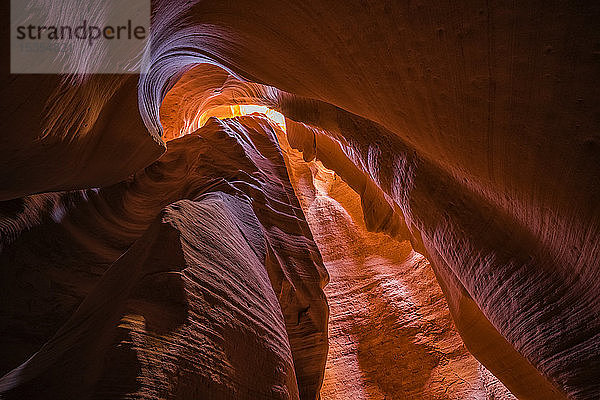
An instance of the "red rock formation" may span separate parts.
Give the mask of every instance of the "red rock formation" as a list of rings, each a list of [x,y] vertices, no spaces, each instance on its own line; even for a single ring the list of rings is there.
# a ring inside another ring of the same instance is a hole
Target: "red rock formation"
[[[415,248],[434,262],[434,268],[447,297],[458,328],[471,351],[521,398],[535,398],[539,396],[563,397],[547,379],[546,373],[540,374],[531,364],[545,354],[549,357],[556,347],[572,345],[566,341],[550,344],[541,337],[524,342],[519,339],[524,331],[512,330],[514,336],[508,340],[498,330],[497,326],[541,326],[539,321],[565,318],[571,320],[572,329],[583,331],[581,348],[593,349],[595,325],[590,314],[585,322],[578,322],[576,317],[566,312],[559,317],[556,310],[548,305],[561,302],[556,296],[564,297],[561,291],[555,291],[556,285],[562,285],[562,291],[571,292],[570,298],[580,307],[594,297],[597,291],[593,288],[575,292],[576,283],[555,281],[557,275],[534,273],[533,263],[548,263],[548,254],[542,253],[539,260],[519,261],[527,279],[521,279],[519,293],[528,294],[531,309],[539,309],[540,313],[528,315],[510,312],[498,305],[494,310],[479,310],[484,298],[501,289],[509,291],[511,286],[499,284],[510,280],[520,255],[540,252],[530,231],[478,194],[469,190],[468,181],[460,183],[432,163],[421,158],[395,135],[379,125],[344,112],[324,103],[280,93],[273,94],[273,89],[229,81],[219,89],[219,99],[212,102],[227,102],[221,96],[228,96],[224,88],[236,94],[243,93],[259,96],[259,103],[278,102],[280,110],[290,117],[313,125],[307,129],[288,120],[290,141],[304,151],[307,161],[320,154],[328,167],[339,171],[361,195],[372,181],[390,196],[374,200],[373,196],[363,196],[363,205],[374,215],[380,214],[370,224],[375,227],[378,221],[390,222],[390,210],[400,206],[412,232],[408,237]],[[593,380],[597,351],[591,350],[586,356],[577,352],[578,372],[562,364],[551,367],[588,387]],[[487,287],[487,294],[480,293],[480,304],[471,297],[483,288],[465,286],[478,284],[478,279],[461,281],[452,269],[477,264],[482,271],[475,275],[471,272],[465,276],[496,276]],[[534,287],[544,281],[553,283],[544,284],[546,300],[525,288]],[[427,229],[429,237],[444,234],[446,238],[437,239],[438,249],[432,248],[432,239],[422,236]],[[456,252],[454,247],[443,246],[444,239],[451,243],[461,243],[462,252]],[[511,236],[513,240],[499,239],[508,250],[495,249],[496,239]],[[592,284],[593,280],[584,282],[576,275],[571,277],[580,285]],[[523,357],[524,348],[514,350],[519,344],[529,347],[529,356]],[[206,99],[207,88],[200,86],[200,99]],[[487,314],[494,314],[498,320],[491,325]],[[511,256],[503,261],[498,255],[507,251]],[[500,263],[480,261],[491,256]],[[488,252],[494,256],[479,254],[488,245]],[[367,177],[362,177],[353,164],[366,173]],[[507,292],[503,298],[515,297],[515,293]],[[454,260],[455,266],[448,265],[446,258]],[[592,385],[587,391],[593,394],[597,389]],[[440,250],[451,254],[439,256]],[[395,231],[406,233],[406,229],[400,228]],[[435,217],[437,208],[443,211]],[[553,314],[545,316],[543,310]],[[376,146],[371,141],[377,137]]]
[[[2,215],[2,258],[4,371],[22,364],[22,368],[3,378],[3,387],[36,393],[35,382],[58,384],[51,364],[65,361],[65,343],[76,343],[77,328],[55,332],[89,304],[87,300],[128,251],[155,252],[152,237],[137,245],[161,209],[176,201],[210,191],[204,182],[229,182],[222,175],[235,176],[251,206],[267,243],[264,263],[282,309],[300,395],[309,398],[318,393],[325,356],[323,337],[327,314],[321,288],[326,279],[306,224],[296,213],[299,209],[288,183],[271,198],[270,175],[286,183],[283,161],[267,167],[259,190],[255,190],[254,175],[226,169],[211,152],[199,160],[192,149],[179,159],[168,155],[140,173],[164,151],[163,139],[193,132],[207,115],[225,112],[214,107],[245,103],[265,105],[283,113],[288,119],[290,141],[309,161],[316,157],[345,180],[360,196],[367,228],[411,241],[412,247],[428,259],[448,303],[450,313],[468,349],[520,399],[596,399],[600,390],[600,318],[600,166],[597,75],[600,7],[592,1],[533,4],[483,3],[455,4],[265,0],[259,7],[253,2],[153,0],[152,38],[147,56],[148,73],[140,76],[90,76],[10,75],[5,64],[2,71],[2,141],[0,149]],[[301,250],[271,225],[271,216],[280,212],[281,201],[292,208],[285,221],[299,221],[289,233],[302,238]],[[263,146],[245,145],[233,139],[229,167],[245,163],[248,148],[276,157],[274,139]],[[233,227],[241,217],[225,206],[200,204],[187,205],[184,212],[217,215]],[[166,180],[142,201],[132,194],[140,175]],[[254,119],[227,123],[235,131],[270,131]],[[285,367],[269,381],[294,393]],[[77,344],[94,352],[114,344],[98,334],[98,342]],[[95,363],[79,373],[94,382],[102,367]],[[206,167],[189,183],[187,173],[199,161]],[[264,170],[263,158],[251,158],[254,172]],[[29,196],[35,193],[76,189],[87,191]],[[289,365],[289,354],[279,345],[281,365]],[[136,252],[136,268],[144,273],[143,255]],[[253,294],[262,299],[269,298],[261,285]],[[186,231],[190,220],[169,226]],[[24,361],[45,342],[47,346],[28,362]],[[242,239],[227,229],[224,234],[234,242]],[[136,173],[137,179],[106,188]],[[91,390],[88,382],[67,390]],[[112,317],[102,322],[116,330]],[[174,176],[160,171],[177,167]],[[3,54],[8,54],[8,38],[3,43]],[[259,264],[247,259],[251,271]],[[141,325],[130,321],[133,332]]]
[[[2,284],[8,299],[3,304],[4,341],[2,370],[15,367],[15,361],[24,359],[32,347],[23,339],[30,334],[43,348],[0,380],[0,388],[9,398],[32,397],[77,398],[86,396],[160,398],[172,394],[184,399],[210,395],[219,398],[314,398],[320,389],[327,348],[327,306],[321,289],[328,277],[287,177],[285,167],[271,128],[266,121],[247,118],[221,123],[213,119],[197,133],[169,143],[169,150],[161,159],[126,182],[105,189],[59,195],[39,207],[37,222],[31,208],[16,210],[6,220],[15,222],[3,226],[3,237],[15,237],[5,243]],[[41,301],[56,312],[47,330],[34,331],[30,327],[38,316],[28,311],[32,302]],[[50,291],[35,287],[26,294],[28,282],[51,281],[56,287]],[[73,279],[77,273],[88,279],[88,291]],[[58,252],[60,260],[45,259],[45,252]],[[25,252],[31,252],[31,260],[18,257]],[[25,201],[40,202],[42,196],[34,196]],[[19,220],[31,222],[28,227],[19,226]],[[62,324],[56,335],[47,334]],[[96,268],[103,276],[90,276]],[[105,362],[88,362],[105,357]],[[26,296],[30,305],[20,302]],[[75,309],[81,295],[83,302]]]
[[[329,328],[330,349],[321,395],[323,399],[421,399],[425,398],[448,399],[515,399],[504,387],[467,352],[455,328],[446,303],[429,263],[419,254],[412,251],[409,241],[398,242],[385,235],[373,233],[365,224],[365,195],[362,200],[341,178],[338,174],[326,169],[318,162],[304,163],[300,154],[290,149],[285,138],[281,138],[291,178],[331,277],[325,291],[331,310]]]

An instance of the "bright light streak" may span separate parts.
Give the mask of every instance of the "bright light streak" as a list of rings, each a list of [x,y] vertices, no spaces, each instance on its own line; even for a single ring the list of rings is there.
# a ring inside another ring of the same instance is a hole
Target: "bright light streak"
[[[253,113],[262,114],[273,123],[285,132],[286,130],[285,117],[280,113],[265,106],[257,105],[233,105],[229,107],[231,108],[232,116],[241,116],[253,114]]]
[[[177,137],[181,137],[187,134],[191,133],[200,128],[207,122],[210,117],[215,117],[219,119],[225,119],[254,114],[258,114],[265,117],[274,125],[278,127],[284,132],[286,132],[286,128],[285,117],[280,113],[263,105],[233,105],[229,106],[219,106],[206,111],[192,120],[185,122],[184,126],[180,131]]]

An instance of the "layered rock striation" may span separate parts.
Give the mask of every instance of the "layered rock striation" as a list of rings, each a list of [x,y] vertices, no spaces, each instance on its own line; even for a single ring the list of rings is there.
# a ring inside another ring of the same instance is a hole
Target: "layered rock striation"
[[[197,133],[169,143],[169,150],[158,161],[123,183],[97,190],[34,196],[21,200],[29,206],[8,208],[4,202],[2,267],[3,371],[0,388],[7,398],[80,398],[84,397],[189,398],[315,398],[320,388],[327,351],[327,306],[322,289],[328,277],[289,180],[273,130],[265,120],[247,117],[223,122],[213,119]],[[42,348],[20,365],[37,345]]]
[[[208,117],[233,104],[263,104],[286,115],[290,145],[302,151],[306,160],[319,159],[359,194],[367,228],[408,242],[430,262],[457,328],[469,351],[521,399],[596,399],[600,390],[600,283],[600,152],[597,79],[600,8],[596,2],[502,3],[461,4],[266,0],[258,6],[253,1],[152,1],[152,37],[144,59],[148,72],[139,76],[81,76],[11,75],[3,62],[0,173],[2,266],[3,372],[2,389],[22,393],[64,394],[61,389],[94,393],[93,382],[99,382],[103,369],[80,352],[66,351],[76,344],[92,354],[108,354],[120,325],[141,333],[141,323],[123,320],[123,305],[149,270],[144,260],[154,254],[166,231],[175,230],[173,260],[185,241],[207,240],[213,224],[188,233],[191,221],[173,222],[180,211],[188,218],[211,215],[223,222],[223,236],[256,254],[244,260],[243,272],[265,267],[273,290],[272,297],[262,275],[254,275],[253,295],[264,304],[277,299],[282,311],[271,319],[270,341],[281,354],[270,361],[282,367],[267,380],[283,395],[317,396],[325,362],[327,313],[322,290],[327,276],[285,174],[285,168],[266,122],[250,119],[219,124]],[[103,306],[111,310],[95,339],[86,325]],[[112,278],[123,293],[105,298],[88,297]],[[232,229],[243,222],[263,237],[264,251],[252,234],[244,240]],[[52,374],[76,369],[77,384],[61,387]],[[184,284],[183,294],[201,291],[205,277]],[[167,151],[164,140],[189,134]],[[166,264],[159,274],[182,275]],[[208,129],[200,136],[193,133],[208,119]],[[123,259],[137,272],[121,273]],[[68,357],[81,357],[90,365],[83,367]],[[200,145],[214,140],[220,144],[209,150]],[[186,198],[179,211],[167,206]],[[8,38],[2,44],[3,54],[9,55]],[[181,270],[200,265],[186,260]],[[205,202],[198,195],[217,193]],[[290,370],[290,359],[294,365],[296,388]]]

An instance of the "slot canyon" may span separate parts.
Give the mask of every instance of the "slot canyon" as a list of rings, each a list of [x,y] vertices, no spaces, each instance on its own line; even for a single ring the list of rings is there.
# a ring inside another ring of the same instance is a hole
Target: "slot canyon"
[[[600,400],[600,84],[600,2],[591,1],[481,1],[453,2],[370,0],[232,0],[148,0],[152,18],[138,73],[17,73],[12,63],[11,2],[3,2],[0,165],[0,399],[477,400]],[[21,0],[48,9],[57,20],[76,8],[79,0]],[[67,65],[93,65],[95,59],[82,50],[63,56]]]

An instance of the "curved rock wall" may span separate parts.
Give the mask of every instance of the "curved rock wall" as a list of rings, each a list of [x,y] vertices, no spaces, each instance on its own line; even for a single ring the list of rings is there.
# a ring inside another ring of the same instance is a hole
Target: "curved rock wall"
[[[523,215],[512,215],[474,189],[470,181],[457,179],[422,157],[396,135],[379,125],[322,102],[299,97],[263,86],[245,83],[224,76],[212,67],[200,67],[198,74],[205,76],[220,75],[221,87],[211,88],[203,84],[210,81],[186,75],[171,93],[197,90],[198,96],[185,107],[180,108],[177,121],[197,121],[210,108],[237,101],[273,105],[287,116],[287,135],[293,146],[303,151],[305,161],[317,157],[334,170],[361,196],[361,203],[369,230],[386,232],[400,239],[411,239],[412,246],[431,260],[458,327],[469,349],[521,398],[536,398],[542,395],[557,399],[565,396],[554,386],[573,387],[580,381],[590,396],[596,392],[592,377],[596,374],[595,314],[596,298],[595,280],[585,280],[581,274],[569,274],[565,269],[570,264],[556,265],[557,260],[568,261],[560,250],[566,245],[557,242],[559,237],[571,242],[581,239],[558,229],[549,238],[546,231],[527,225]],[[568,334],[579,339],[557,341],[554,335],[523,339],[526,329],[533,336],[544,323],[558,335]],[[582,273],[594,274],[595,269],[581,260]],[[186,125],[178,125],[171,135],[186,133]],[[584,310],[589,305],[585,317],[571,313],[570,309]],[[478,266],[478,271],[465,271],[465,265]],[[565,358],[554,359],[555,351],[565,354]],[[557,320],[568,326],[557,330]],[[592,247],[593,236],[583,240]],[[502,300],[523,296],[518,302]],[[573,304],[564,309],[552,304]],[[172,108],[172,101],[167,97],[165,105]],[[492,306],[489,302],[493,297],[498,302]],[[484,275],[487,287],[480,285]],[[528,313],[519,312],[522,308],[532,310]]]
[[[430,265],[424,257],[413,251],[408,241],[397,241],[383,234],[374,233],[365,225],[364,200],[337,173],[327,169],[318,161],[304,162],[301,154],[290,148],[285,137],[280,137],[291,178],[331,278],[325,290],[330,308],[329,338],[330,348],[321,397],[325,400],[360,399],[515,399],[504,386],[468,353],[454,326],[448,308]]]
[[[563,388],[574,387],[582,383],[583,397],[594,396],[597,391],[592,376],[596,374],[597,355],[595,342],[596,320],[589,306],[595,304],[595,282],[583,280],[582,275],[567,273],[565,265],[557,265],[548,250],[533,237],[531,232],[481,198],[468,192],[437,168],[417,157],[392,135],[388,135],[384,129],[362,119],[340,112],[337,121],[340,141],[353,134],[353,141],[344,149],[380,186],[401,204],[407,222],[413,232],[413,246],[431,260],[441,285],[445,292],[458,327],[469,349],[496,374],[518,397],[535,399],[542,392],[547,396],[560,398],[564,395],[545,379],[553,375]],[[371,140],[374,136],[383,143],[381,159],[389,159],[396,168],[373,169]],[[559,336],[566,334],[574,339],[557,342],[556,337],[539,335],[540,328],[547,325]],[[304,130],[310,138],[303,141],[316,143],[317,150],[311,151],[318,156],[319,138],[314,139],[315,130]],[[586,310],[585,315],[573,315],[572,309]],[[570,305],[565,308],[556,309],[555,304]],[[565,355],[558,361],[555,351]],[[518,302],[514,300],[517,292],[521,296]],[[381,171],[393,171],[382,175]],[[503,248],[495,247],[502,242]]]
[[[247,117],[223,122],[213,119],[197,133],[169,143],[169,150],[162,158],[127,181],[105,189],[32,197],[3,204],[2,307],[3,372],[13,369],[0,380],[0,390],[9,398],[65,398],[133,396],[137,398],[192,398],[210,396],[215,398],[314,399],[320,389],[327,350],[327,305],[322,290],[328,276],[291,186],[273,130],[265,120]],[[37,345],[42,348],[22,364]],[[33,329],[40,317],[44,323]]]
[[[74,77],[10,75],[5,62],[2,72],[2,128],[0,197],[8,211],[3,232],[3,255],[35,269],[44,264],[30,251],[11,247],[19,229],[35,243],[31,227],[40,218],[61,220],[68,202],[86,201],[83,194],[50,195],[14,200],[35,193],[106,186],[121,181],[155,160],[164,149],[160,110],[167,93],[195,64],[206,63],[223,68],[237,79],[215,75],[198,87],[197,94],[206,97],[206,90],[233,88],[217,102],[235,105],[238,88],[256,104],[268,105],[306,127],[298,130],[307,160],[318,154],[319,141],[328,151],[337,145],[342,152],[325,162],[331,170],[354,171],[345,178],[363,197],[369,227],[408,236],[414,248],[429,258],[466,346],[520,399],[555,398],[594,399],[599,392],[600,266],[600,158],[597,80],[600,6],[595,1],[542,3],[476,2],[461,5],[420,2],[397,4],[387,1],[359,2],[266,0],[258,7],[254,1],[153,1],[152,39],[146,61],[150,72],[139,77],[93,76]],[[306,392],[317,392],[319,363],[306,362],[296,349],[317,348],[326,315],[319,288],[326,281],[323,269],[314,273],[286,275],[294,290],[282,286],[282,293],[291,293],[286,320],[299,381],[307,382]],[[113,239],[97,240],[88,228],[74,248],[85,258],[91,249],[104,271],[146,228],[117,221],[125,228]],[[66,311],[17,298],[6,302],[40,316],[45,338]],[[64,301],[72,307],[81,291],[88,291],[99,271],[80,261],[72,261],[85,272],[67,278],[72,292]],[[74,226],[54,237],[52,259],[73,251],[63,240]],[[209,103],[193,103],[183,131],[201,119]],[[292,247],[279,260],[267,251],[268,271],[276,271],[279,263],[294,263]],[[311,325],[315,334],[304,341],[289,325],[295,315],[302,331]],[[31,278],[45,296],[56,296],[50,280]],[[9,283],[22,278],[14,268],[3,268]],[[267,229],[265,235],[273,242],[278,235]],[[314,251],[307,249],[300,258],[311,258]],[[3,54],[8,55],[8,38],[2,44]],[[194,161],[183,156],[175,165]],[[298,228],[307,237],[307,226]],[[85,197],[96,198],[89,189]]]

